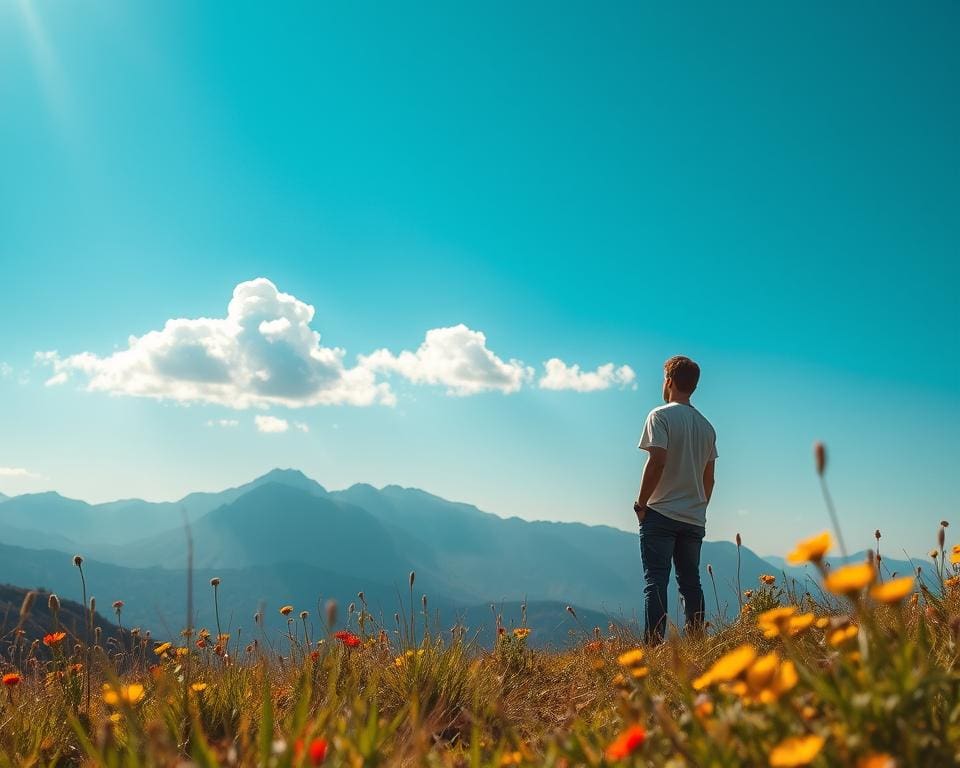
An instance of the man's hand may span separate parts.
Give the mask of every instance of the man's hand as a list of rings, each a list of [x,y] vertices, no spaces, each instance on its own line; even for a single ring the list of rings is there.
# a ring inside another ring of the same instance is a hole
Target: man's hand
[[[647,510],[646,505],[641,504],[638,499],[634,504],[634,510],[638,518],[638,522],[642,524],[646,516]]]

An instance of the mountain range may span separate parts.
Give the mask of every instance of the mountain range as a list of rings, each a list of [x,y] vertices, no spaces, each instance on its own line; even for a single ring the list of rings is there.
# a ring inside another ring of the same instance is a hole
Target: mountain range
[[[288,603],[317,617],[321,602],[333,597],[344,609],[362,590],[371,610],[388,629],[396,628],[394,614],[410,615],[408,573],[416,572],[413,600],[418,623],[423,621],[421,597],[427,594],[429,619],[443,630],[459,620],[488,642],[495,628],[494,613],[503,612],[505,625],[520,623],[520,606],[525,602],[528,624],[538,617],[531,640],[555,644],[610,622],[635,625],[642,610],[642,575],[637,535],[610,527],[504,518],[412,488],[360,484],[332,492],[297,470],[275,469],[244,485],[215,493],[192,493],[178,501],[157,503],[131,499],[93,505],[53,493],[25,494],[0,501],[0,582],[47,588],[71,597],[79,597],[79,578],[71,554],[82,553],[90,592],[107,601],[125,600],[125,620],[151,629],[155,637],[175,633],[185,620],[188,581],[187,530],[193,543],[193,568],[190,574],[198,623],[214,621],[210,578],[218,576],[221,619],[233,627],[251,627],[253,613],[264,606],[268,628],[286,628],[277,608]],[[731,542],[707,542],[702,549],[703,582],[709,612],[732,616],[737,612],[737,547]],[[755,586],[761,573],[779,573],[802,580],[805,572],[767,561],[743,546],[740,551],[741,588]],[[671,617],[680,607],[672,584]],[[717,588],[705,571],[711,564]]]

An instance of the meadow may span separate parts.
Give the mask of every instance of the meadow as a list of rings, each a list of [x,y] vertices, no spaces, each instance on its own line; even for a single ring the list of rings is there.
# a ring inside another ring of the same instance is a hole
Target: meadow
[[[427,596],[418,594],[414,572],[392,622],[382,623],[369,612],[362,592],[350,606],[328,603],[321,617],[293,605],[281,608],[288,631],[278,637],[264,630],[264,617],[254,616],[261,633],[244,638],[212,627],[184,627],[177,637],[158,638],[133,627],[105,640],[91,621],[77,633],[56,625],[41,638],[22,631],[33,607],[29,594],[0,661],[0,763],[2,767],[83,765],[88,766],[521,766],[854,766],[864,768],[960,764],[960,545],[950,546],[948,521],[942,521],[928,560],[906,575],[888,572],[880,555],[881,531],[866,562],[830,567],[837,537],[826,531],[796,545],[788,561],[812,564],[820,578],[804,586],[775,573],[743,586],[738,614],[691,635],[673,631],[666,643],[652,648],[619,624],[582,628],[568,648],[536,650],[528,643],[537,626],[504,626],[495,614],[498,638],[492,648],[482,647],[464,627],[434,627]],[[230,583],[212,579],[207,599],[216,602]],[[818,447],[817,468],[823,480],[825,456]],[[83,558],[76,556],[78,580],[83,580]],[[124,605],[112,605],[121,627]],[[58,598],[50,596],[50,607],[57,616]]]

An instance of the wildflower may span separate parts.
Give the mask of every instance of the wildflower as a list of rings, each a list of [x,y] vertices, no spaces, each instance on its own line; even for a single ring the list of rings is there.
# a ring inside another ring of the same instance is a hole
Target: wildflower
[[[172,648],[172,643],[168,642],[164,642],[154,648],[154,653],[158,656],[163,656]]]
[[[116,687],[105,683],[103,686],[103,700],[109,706],[134,705],[140,702],[144,698],[145,694],[144,686],[140,684],[121,685]]]
[[[740,676],[752,663],[756,658],[756,651],[752,645],[744,644],[717,660],[707,672],[702,675],[693,682],[693,688],[698,691],[715,683],[733,680]]]
[[[60,610],[60,602],[58,596],[55,594],[51,593],[48,598],[48,607],[51,612],[56,613]]]
[[[634,724],[619,734],[614,741],[610,743],[605,751],[607,759],[614,761],[622,760],[634,753],[644,742],[646,738],[646,733],[643,727]]]
[[[200,693],[206,690],[209,684],[202,682],[196,682],[191,685],[191,690],[196,693]]]
[[[937,549],[933,549],[927,554],[933,559],[937,559],[939,553]]]
[[[891,755],[884,753],[872,753],[858,759],[856,766],[859,768],[896,768],[896,761]]]
[[[757,616],[757,626],[764,632],[764,636],[769,639],[776,637],[781,634],[781,628],[786,626],[787,622],[796,614],[796,606],[790,605],[774,608],[766,611]]]
[[[753,593],[753,589],[748,589],[743,592],[743,596],[748,600],[752,597]]]
[[[945,579],[944,583],[946,587],[951,588],[955,587],[960,585],[960,576],[953,576]]]
[[[715,707],[711,699],[705,694],[700,694],[695,701],[694,706],[694,712],[699,719],[704,719],[713,715]]]
[[[769,765],[774,768],[791,768],[808,765],[814,760],[822,749],[825,740],[817,735],[811,734],[805,736],[788,738],[775,747],[771,752],[769,758]]]
[[[361,645],[362,641],[358,636],[348,631],[339,631],[334,633],[334,637],[347,647],[353,648]]]
[[[960,551],[956,551],[956,546],[950,556],[950,560],[952,565],[960,565]]]
[[[82,556],[78,554],[73,557],[73,562],[76,567],[81,567],[83,562],[83,558]]]
[[[776,700],[779,696],[793,688],[798,683],[798,677],[795,666],[791,660],[782,660],[776,652],[772,652],[756,660],[746,671],[745,681],[741,684],[742,688],[735,690],[748,702],[770,703]]]
[[[791,564],[800,564],[806,562],[819,563],[832,546],[832,541],[829,532],[824,532],[812,538],[800,542],[793,551],[787,557],[787,561]]]
[[[19,673],[8,673],[3,675],[2,680],[3,687],[12,688],[20,684],[23,678]]]
[[[589,653],[595,653],[599,652],[602,648],[602,642],[599,640],[596,640],[589,642],[584,646],[584,650]]]
[[[309,746],[306,747],[306,752],[309,759],[309,764],[314,766],[319,765],[324,761],[327,754],[328,744],[326,740],[321,738],[317,738],[310,741]],[[295,743],[294,753],[298,761],[304,753],[306,745],[303,739],[298,739]]]
[[[120,600],[117,600],[113,602],[112,606],[115,612],[119,612],[123,609],[124,605],[124,601]]]
[[[284,605],[278,610],[284,616],[288,616],[292,613],[294,609],[292,605]]]
[[[519,639],[525,639],[530,634],[532,630],[528,628],[524,627],[518,627],[513,630],[513,635]]]
[[[626,667],[630,667],[635,665],[642,661],[644,657],[644,652],[641,648],[636,648],[620,655],[617,660],[619,664]]]
[[[523,754],[519,751],[511,751],[513,752],[508,752],[503,755],[500,761],[500,766],[519,765],[523,762]]]
[[[838,647],[857,636],[859,631],[858,625],[851,624],[832,630],[827,636],[827,642],[834,647]]]
[[[889,603],[895,603],[900,601],[912,591],[915,581],[914,576],[904,576],[873,587],[870,592],[871,597],[878,602]]]
[[[772,575],[768,574],[763,574],[758,579],[765,585],[770,586],[776,584],[776,577]]]
[[[220,584],[222,580],[218,577],[214,577],[210,579],[210,584],[213,588],[217,588]]]
[[[178,658],[182,658],[186,657],[189,653],[189,649],[186,647],[177,647],[175,650],[175,656]]]
[[[46,634],[43,639],[44,646],[52,647],[56,647],[65,639],[66,633],[62,631]]]
[[[821,617],[816,620],[815,625],[818,629],[823,629],[829,626],[830,622],[829,618],[825,617]]]
[[[824,580],[824,585],[827,590],[836,594],[849,594],[856,593],[873,582],[875,575],[875,569],[868,563],[859,563],[843,566],[831,572]]]

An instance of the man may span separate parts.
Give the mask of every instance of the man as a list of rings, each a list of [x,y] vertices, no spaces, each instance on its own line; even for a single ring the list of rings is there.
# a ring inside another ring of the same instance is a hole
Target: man
[[[639,446],[649,454],[643,473],[639,495],[633,507],[640,525],[640,545],[645,581],[645,635],[648,642],[659,644],[663,639],[667,618],[667,590],[672,559],[680,594],[684,599],[687,629],[697,631],[703,627],[704,600],[699,571],[700,551],[705,532],[706,509],[714,488],[714,466],[717,456],[715,430],[709,422],[689,401],[699,382],[700,368],[694,361],[684,356],[675,356],[666,361],[664,368],[663,397],[666,404],[651,411],[647,417]]]

